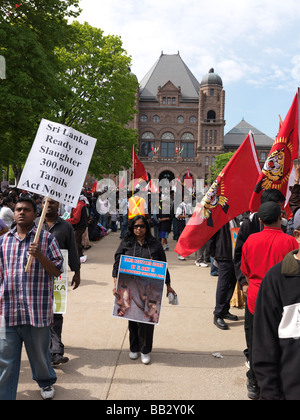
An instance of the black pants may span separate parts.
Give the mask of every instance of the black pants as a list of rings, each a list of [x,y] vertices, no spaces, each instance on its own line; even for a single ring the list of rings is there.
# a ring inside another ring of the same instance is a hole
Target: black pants
[[[252,356],[253,332],[253,326],[254,316],[249,310],[247,305],[246,303],[245,314],[245,318],[247,319],[248,325],[248,341],[249,361],[250,368],[248,371],[246,375],[251,382],[256,382],[255,371],[254,373],[253,366]]]
[[[54,317],[53,322],[51,325],[51,341],[50,348],[51,354],[57,354],[64,355],[64,346],[61,340],[62,336],[63,319],[63,315],[59,314],[54,314]]]
[[[86,228],[87,227],[82,227],[75,230],[75,238],[78,251],[79,258],[83,256],[83,254],[82,237],[85,232]]]
[[[147,354],[151,352],[153,343],[154,325],[129,321],[129,330],[130,352],[142,352],[143,354]]]
[[[219,275],[216,293],[216,304],[214,312],[215,316],[222,318],[229,312],[231,299],[234,292],[237,280],[236,279],[233,261],[226,260],[222,261],[218,260],[218,271]]]

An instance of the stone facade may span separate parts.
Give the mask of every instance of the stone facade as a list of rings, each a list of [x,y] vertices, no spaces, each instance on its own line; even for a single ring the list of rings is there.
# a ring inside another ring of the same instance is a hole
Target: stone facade
[[[188,170],[194,179],[205,179],[216,156],[224,152],[224,132],[225,94],[221,78],[211,69],[208,74],[204,76],[201,83],[197,81],[183,62],[179,54],[175,56],[162,55],[146,79],[142,80],[137,105],[138,113],[131,127],[137,129],[139,136],[139,149],[138,156],[143,163],[151,179],[184,179]],[[168,78],[168,70],[176,76],[176,81],[172,79],[172,74]],[[174,66],[177,70],[174,74]]]

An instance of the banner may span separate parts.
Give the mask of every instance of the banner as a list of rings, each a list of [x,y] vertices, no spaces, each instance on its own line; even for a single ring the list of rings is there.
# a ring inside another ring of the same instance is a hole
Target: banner
[[[115,296],[115,301],[113,309],[113,317],[124,318],[128,320],[149,324],[158,325],[160,316],[165,281],[167,269],[167,263],[163,262],[122,255],[120,261],[118,278]]]
[[[76,207],[90,163],[96,143],[96,139],[83,134],[71,128],[61,124],[42,119],[35,139],[18,184],[18,188],[47,197],[51,198],[63,204],[66,204],[72,207]]]
[[[54,306],[53,310],[55,314],[66,314],[67,302],[68,280],[68,250],[62,249],[61,248],[61,252],[64,259],[63,268],[64,272],[58,277],[54,277]]]
[[[279,132],[266,161],[263,167],[262,172],[257,181],[250,202],[250,208],[251,212],[257,212],[259,208],[263,191],[270,189],[279,189],[286,198],[286,209],[288,216],[291,215],[288,205],[288,200],[290,196],[289,191],[289,186],[294,184],[295,178],[290,180],[291,173],[295,177],[295,172],[293,171],[294,165],[293,161],[299,158],[299,89],[285,119],[280,125]]]
[[[235,153],[212,185],[199,205],[180,236],[175,251],[180,255],[184,257],[189,255],[201,248],[221,227],[239,215],[249,210],[249,202],[256,182],[261,170],[252,132],[247,137],[239,148]]]

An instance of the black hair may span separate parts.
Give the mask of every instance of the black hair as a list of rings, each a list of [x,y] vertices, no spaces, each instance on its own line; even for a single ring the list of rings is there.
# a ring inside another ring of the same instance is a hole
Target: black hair
[[[9,197],[5,197],[2,202],[2,205],[5,206],[9,205],[9,204],[13,203],[13,201],[12,197],[8,196]]]
[[[147,242],[154,240],[154,238],[151,232],[149,223],[145,217],[146,216],[141,215],[137,215],[137,216],[130,220],[127,232],[125,238],[126,241],[129,242],[134,242],[135,238],[135,235],[133,227],[135,223],[139,220],[141,220],[146,227],[146,233],[145,238]]]
[[[271,202],[266,202],[261,205],[258,212],[258,215],[261,220],[263,224],[269,226],[277,222],[281,213],[281,209],[277,203],[270,201]]]
[[[282,192],[276,189],[270,189],[268,190],[264,190],[261,196],[261,204],[272,201],[278,203],[283,203],[287,200],[286,199]]]
[[[16,204],[24,202],[30,203],[32,206],[35,213],[37,210],[37,206],[35,202],[31,197],[27,196],[23,196],[21,197],[17,200]]]

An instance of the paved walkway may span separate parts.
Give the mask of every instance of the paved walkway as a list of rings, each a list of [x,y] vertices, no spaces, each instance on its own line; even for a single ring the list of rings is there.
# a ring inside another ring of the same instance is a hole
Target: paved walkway
[[[129,360],[127,320],[112,318],[113,301],[111,276],[114,253],[120,241],[119,232],[110,234],[92,246],[86,253],[88,257],[87,262],[82,265],[82,284],[76,291],[70,289],[67,313],[64,318],[63,340],[65,345],[65,353],[70,359],[69,363],[59,366],[56,370],[58,378],[55,388],[56,392],[55,400],[235,400],[247,400],[245,359],[243,353],[245,342],[243,326],[244,310],[232,308],[231,312],[239,317],[239,322],[228,322],[231,330],[221,331],[213,325],[213,311],[217,278],[209,276],[209,269],[196,267],[192,258],[180,262],[173,250],[176,242],[170,240],[171,251],[167,251],[167,255],[172,285],[178,294],[179,306],[169,305],[168,300],[164,297],[160,323],[155,329],[153,350],[150,365],[145,366],[139,360],[133,361]],[[31,378],[31,370],[25,352],[23,353],[17,400],[41,400],[38,386]],[[213,357],[212,353],[221,353],[222,358]]]

